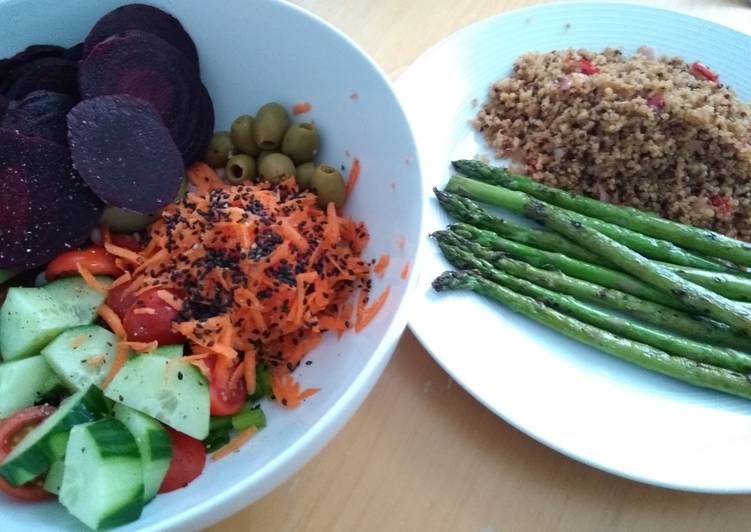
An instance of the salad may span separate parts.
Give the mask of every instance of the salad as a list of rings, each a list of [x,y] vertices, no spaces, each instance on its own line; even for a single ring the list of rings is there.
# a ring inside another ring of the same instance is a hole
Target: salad
[[[215,461],[237,450],[267,424],[262,405],[269,400],[294,409],[319,390],[302,388],[292,374],[325,335],[362,331],[384,305],[390,290],[372,297],[372,273],[382,274],[389,261],[385,255],[377,261],[362,257],[370,237],[366,225],[342,214],[359,174],[359,162],[354,159],[347,181],[335,167],[316,161],[321,138],[314,122],[293,123],[286,107],[274,101],[234,120],[229,131],[214,133],[213,103],[200,78],[197,53],[191,38],[174,17],[153,7],[135,4],[115,9],[97,22],[83,43],[70,49],[35,44],[0,65],[0,173],[7,185],[0,193],[0,263],[4,296],[0,314],[0,493],[26,502],[56,497],[81,523],[98,530],[138,520],[144,506],[157,495],[184,487],[201,474],[209,454]],[[292,115],[309,113],[310,103],[294,104]]]

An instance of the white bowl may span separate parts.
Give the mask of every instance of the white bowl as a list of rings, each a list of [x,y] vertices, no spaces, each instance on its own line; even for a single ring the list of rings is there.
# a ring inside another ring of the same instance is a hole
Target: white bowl
[[[353,156],[362,162],[361,177],[345,213],[367,222],[372,238],[365,254],[371,259],[390,253],[392,263],[384,279],[375,282],[375,294],[388,285],[392,293],[378,317],[361,334],[347,333],[339,342],[329,337],[310,357],[314,364],[301,366],[297,373],[304,386],[319,386],[322,391],[293,411],[267,404],[268,424],[241,451],[208,466],[202,476],[186,488],[158,497],[144,509],[142,518],[121,530],[189,530],[208,526],[261,497],[295,472],[330,440],[358,408],[382,372],[406,324],[405,295],[414,283],[421,222],[422,200],[419,163],[410,127],[386,77],[359,47],[333,27],[295,6],[275,1],[227,0],[218,3],[190,0],[154,2],[177,17],[193,37],[199,52],[202,76],[214,100],[218,129],[226,129],[237,114],[252,113],[262,104],[272,99],[288,105],[303,101],[312,103],[312,111],[304,118],[315,120],[323,134],[320,160],[349,169]],[[0,0],[0,57],[6,57],[32,43],[73,44],[82,40],[99,17],[114,7],[126,3],[118,0]],[[1,530],[77,530],[83,527],[56,502],[28,505],[0,498]],[[412,265],[407,281],[399,276],[405,261]]]

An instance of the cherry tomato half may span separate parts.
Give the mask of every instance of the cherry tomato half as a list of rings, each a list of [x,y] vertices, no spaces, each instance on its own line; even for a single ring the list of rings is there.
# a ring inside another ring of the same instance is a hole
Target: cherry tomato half
[[[123,323],[128,339],[132,341],[147,342],[156,341],[161,345],[181,343],[185,340],[182,335],[172,330],[172,324],[178,317],[178,311],[167,303],[158,295],[159,291],[164,289],[155,287],[139,295],[124,314]]]
[[[210,414],[216,416],[226,416],[236,414],[243,406],[247,398],[247,391],[245,381],[242,377],[232,382],[231,378],[240,363],[239,359],[228,363],[225,357],[218,356],[218,355],[207,359],[207,365],[211,371],[211,375],[209,383],[210,395]]]
[[[55,408],[49,405],[30,407],[20,411],[0,422],[0,461],[4,459],[29,430],[45,419],[54,412]],[[21,486],[12,486],[0,476],[0,492],[19,500],[28,501],[38,501],[50,498],[50,494],[45,491],[39,481]]]
[[[186,486],[202,473],[206,460],[206,451],[201,441],[167,427],[168,432],[170,436],[172,449],[172,458],[168,470],[158,492],[164,493],[176,490]]]
[[[127,291],[131,284],[132,283],[123,283],[109,290],[105,303],[122,319],[130,308],[135,302],[137,298],[134,291]]]
[[[103,247],[97,246],[93,246],[80,250],[74,250],[63,253],[51,261],[48,265],[45,272],[46,279],[50,281],[63,276],[78,275],[78,264],[80,264],[94,275],[106,275],[114,277],[118,276],[123,272],[115,263],[115,257],[106,251]]]

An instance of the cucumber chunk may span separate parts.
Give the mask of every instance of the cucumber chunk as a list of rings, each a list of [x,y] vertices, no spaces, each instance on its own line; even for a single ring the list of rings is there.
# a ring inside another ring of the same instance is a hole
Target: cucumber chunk
[[[5,301],[0,309],[0,352],[5,360],[10,360],[27,357],[31,355],[38,354],[41,349],[65,329],[81,324],[78,318],[69,312],[68,308],[51,295],[39,288],[14,287],[9,289]]]
[[[22,358],[37,354],[46,345],[67,328],[92,324],[96,317],[96,310],[104,300],[104,296],[91,288],[79,277],[71,277],[56,281],[40,288],[13,287],[9,289],[5,301],[0,309],[0,354],[7,360]],[[99,279],[109,279],[103,276]]]
[[[50,389],[49,384],[50,380],[54,375],[50,367],[42,356],[38,355],[27,358],[8,362],[0,364],[0,418],[5,418],[24,408],[31,406],[41,400]]]
[[[100,389],[94,386],[90,387],[75,394],[63,401],[55,412],[27,434],[0,464],[0,475],[11,484],[17,486],[27,483],[48,470],[53,462],[62,458],[70,431],[73,426],[100,418],[108,412],[108,406]]]
[[[201,373],[191,365],[177,362],[169,365],[170,358],[152,354],[133,357],[118,372],[107,388],[105,395],[109,398],[155,418],[167,425],[194,438],[202,440],[209,434],[209,390],[208,383]]]
[[[137,411],[122,404],[116,404],[113,409],[113,416],[124,423],[134,437],[139,448],[143,467],[144,489],[144,502],[150,501],[157,493],[168,470],[172,457],[171,439],[165,428],[157,421]]]
[[[64,460],[58,460],[52,464],[46,476],[43,486],[44,490],[50,493],[57,495],[59,494],[62,483],[64,468]]]
[[[60,501],[71,514],[92,529],[109,528],[129,523],[139,518],[143,507],[144,484],[140,454],[135,439],[121,421],[109,418],[76,426],[71,430],[65,455],[64,473],[59,497]]]
[[[79,276],[71,276],[54,281],[44,286],[42,289],[56,300],[60,301],[68,307],[72,313],[78,317],[80,325],[93,323],[96,318],[96,312],[98,307],[104,302],[105,296],[92,288]],[[113,279],[105,276],[96,276],[97,280],[104,282],[109,282]]]
[[[97,325],[71,328],[61,334],[42,350],[42,354],[52,369],[69,388],[75,391],[85,388],[92,384],[99,386],[109,371],[115,358],[117,339],[113,333]]]

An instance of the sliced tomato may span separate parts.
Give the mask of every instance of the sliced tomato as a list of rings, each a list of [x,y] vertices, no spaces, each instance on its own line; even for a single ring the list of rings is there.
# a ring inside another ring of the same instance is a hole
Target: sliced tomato
[[[142,246],[138,239],[134,236],[130,234],[116,233],[110,233],[110,241],[113,245],[133,251],[142,251]]]
[[[85,267],[88,271],[95,275],[106,275],[114,277],[119,276],[123,271],[115,264],[115,256],[109,253],[102,246],[92,246],[81,250],[74,250],[63,253],[51,261],[48,265],[45,272],[45,277],[50,281],[60,277],[67,276],[78,275],[78,265]]]
[[[206,460],[206,454],[203,442],[168,427],[166,427],[170,436],[172,449],[172,458],[168,470],[158,492],[164,493],[176,490],[186,486],[201,474],[204,468]]]
[[[128,339],[132,341],[146,342],[157,341],[160,345],[181,343],[186,340],[182,335],[172,330],[172,324],[178,317],[178,311],[159,296],[159,291],[164,289],[155,287],[139,295],[123,315],[123,323]]]
[[[226,416],[236,414],[243,406],[247,398],[247,390],[244,378],[237,378],[237,369],[240,363],[239,359],[229,362],[226,357],[218,355],[205,360],[211,372],[209,381],[210,397],[210,414],[216,416]]]
[[[130,308],[135,302],[137,298],[133,291],[128,291],[128,289],[132,284],[128,282],[119,285],[109,290],[105,303],[122,319]]]
[[[55,408],[49,405],[30,407],[20,411],[0,422],[0,462],[4,459],[24,436],[34,427],[54,412]],[[51,497],[51,495],[43,489],[41,481],[34,482],[21,486],[12,486],[0,476],[0,492],[19,500],[28,501],[40,501]]]

